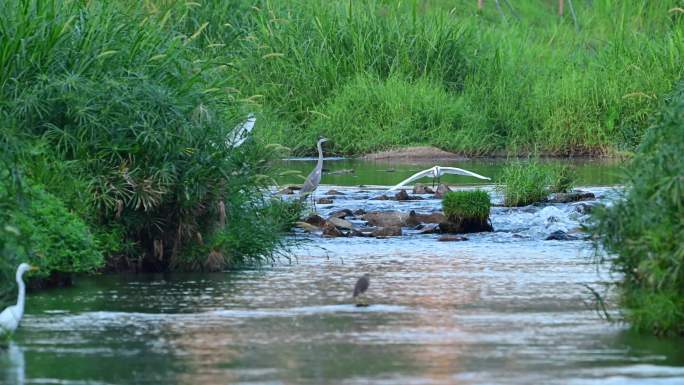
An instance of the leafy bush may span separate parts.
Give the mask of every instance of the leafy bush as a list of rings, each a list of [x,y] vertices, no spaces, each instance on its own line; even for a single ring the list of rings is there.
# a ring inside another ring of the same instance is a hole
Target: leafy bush
[[[54,272],[90,272],[103,265],[103,255],[87,225],[77,216],[68,210],[58,198],[46,192],[41,188],[35,187],[30,190],[26,206],[15,212],[11,219],[13,224],[26,238],[26,245],[16,255],[17,261],[28,261],[40,269],[33,275],[45,277]]]
[[[619,284],[622,304],[627,308],[627,319],[636,329],[660,334],[684,332],[684,242],[684,155],[684,81],[680,81],[661,112],[655,117],[636,155],[627,169],[627,176],[622,196],[615,204],[596,212],[593,231],[609,254],[601,254],[600,263],[609,263],[613,271],[620,274],[622,280]]]
[[[127,2],[43,2],[31,0],[8,0],[0,3],[0,48],[0,120],[10,122],[9,132],[27,142],[22,166],[28,175],[66,203],[91,226],[100,246],[110,253],[109,267],[160,270],[174,266],[182,251],[201,246],[216,230],[216,224],[226,211],[236,222],[248,213],[247,206],[266,204],[262,196],[269,182],[270,162],[278,155],[273,149],[248,141],[236,150],[224,144],[225,136],[246,114],[235,100],[235,89],[229,81],[227,61],[207,46],[202,34],[206,25],[193,25],[186,16],[196,3],[160,2],[161,11],[150,2],[150,8]],[[267,247],[237,250],[245,259],[262,257],[256,254],[277,243],[278,234],[269,231]],[[258,233],[259,223],[243,221],[241,227],[228,227],[244,236]],[[42,214],[57,214],[57,202],[42,206]],[[71,231],[82,234],[83,229],[73,224]],[[33,230],[28,217],[25,225]]]
[[[545,200],[548,194],[548,190],[547,186],[550,180],[549,168],[535,161],[531,161],[527,163],[517,162],[512,163],[504,168],[498,182],[498,189],[504,194],[504,204],[507,206],[523,206],[538,202]]]
[[[451,220],[459,219],[472,219],[485,221],[489,218],[491,205],[489,194],[481,189],[474,191],[456,191],[446,193],[443,198],[442,204],[445,215]]]

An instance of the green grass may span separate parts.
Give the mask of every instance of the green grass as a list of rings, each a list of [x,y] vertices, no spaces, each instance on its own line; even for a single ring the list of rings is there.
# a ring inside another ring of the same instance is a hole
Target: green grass
[[[523,206],[542,201],[546,199],[549,193],[548,185],[551,180],[551,175],[549,167],[533,160],[529,162],[514,162],[504,168],[497,182],[498,188],[504,195],[504,204],[507,206]]]
[[[572,190],[575,185],[577,178],[575,171],[571,166],[560,164],[550,166],[549,170],[550,178],[550,182],[549,191],[555,193],[566,193]]]
[[[482,15],[475,12],[475,2],[442,0],[397,2],[374,1],[362,2],[308,0],[299,2],[258,2],[254,8],[245,8],[243,1],[228,25],[210,21],[213,34],[207,36],[205,44],[230,41],[222,51],[231,66],[227,73],[239,91],[236,95],[259,108],[268,122],[257,132],[264,141],[277,140],[301,153],[312,153],[312,139],[322,131],[335,139],[328,149],[337,154],[355,154],[406,145],[428,144],[463,154],[478,155],[506,152],[562,155],[579,154],[609,154],[638,145],[646,127],[648,115],[658,107],[662,96],[683,73],[684,36],[682,16],[667,2],[613,2],[605,0],[575,4],[579,21],[578,30],[569,19],[559,20],[549,2],[538,0],[514,5],[517,19],[507,8],[505,21],[490,4]],[[207,1],[187,14],[198,25],[209,15],[224,11],[226,6]],[[398,119],[393,111],[404,107],[408,116]],[[435,119],[425,118],[421,113],[436,114]],[[442,103],[437,106],[424,106],[431,101]],[[376,96],[378,104],[369,103]]]
[[[474,191],[456,191],[446,193],[443,198],[442,203],[444,213],[449,219],[454,221],[467,220],[474,220],[485,221],[489,218],[491,205],[489,194],[481,189]]]
[[[626,174],[625,189],[614,205],[595,211],[593,232],[607,253],[600,253],[599,262],[609,264],[613,271],[620,274],[623,280],[619,283],[622,304],[626,307],[626,317],[636,329],[662,334],[684,334],[684,245],[681,241],[684,234],[684,146],[684,82],[680,82],[668,99],[665,106],[654,118],[645,138],[632,162],[625,169]]]

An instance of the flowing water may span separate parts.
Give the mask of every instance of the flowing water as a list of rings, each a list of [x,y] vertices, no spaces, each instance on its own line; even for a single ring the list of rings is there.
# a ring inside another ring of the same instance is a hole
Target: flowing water
[[[493,233],[472,234],[463,242],[437,242],[437,235],[420,235],[406,228],[404,236],[386,239],[364,238],[324,238],[299,232],[291,260],[261,269],[217,274],[111,275],[77,279],[74,287],[29,294],[26,319],[12,344],[0,354],[0,382],[10,384],[535,384],[684,384],[684,340],[635,335],[624,325],[602,320],[586,284],[605,294],[609,313],[615,315],[614,294],[601,288],[612,276],[593,265],[591,244],[586,240],[564,241],[543,240],[557,229],[574,235],[587,218],[579,209],[582,204],[561,204],[511,209],[495,206],[492,211]],[[343,161],[326,163],[332,170],[357,169],[345,184],[324,175],[322,193],[332,186],[346,195],[336,196],[333,204],[317,206],[322,215],[341,208],[430,212],[441,208],[437,199],[402,202],[367,200],[379,191],[354,185],[393,185],[420,165],[389,165],[398,171],[381,173],[382,165]],[[612,201],[612,189],[603,186],[614,184],[612,166],[586,165],[580,181],[604,203]],[[364,272],[370,273],[369,307],[355,307],[350,297],[355,280]],[[486,175],[497,174],[496,165],[458,165]],[[501,199],[489,186],[480,186],[492,193],[494,204]],[[297,167],[311,168],[311,162],[289,162]],[[469,179],[454,177],[453,181],[470,183]]]

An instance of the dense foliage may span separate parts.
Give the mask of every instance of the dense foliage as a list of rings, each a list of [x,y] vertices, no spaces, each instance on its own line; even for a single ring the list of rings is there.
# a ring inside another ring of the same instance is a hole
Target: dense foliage
[[[528,162],[514,162],[504,168],[498,180],[498,189],[503,193],[504,199],[505,206],[523,206],[542,201],[546,199],[549,193],[548,185],[551,180],[550,175],[550,167],[535,161]]]
[[[332,139],[329,149],[333,153],[355,154],[404,145],[428,144],[464,154],[486,154],[506,152],[556,154],[605,154],[635,147],[647,126],[647,116],[657,108],[658,100],[684,72],[684,16],[674,8],[676,1],[608,1],[575,2],[578,26],[568,19],[557,18],[554,2],[539,0],[512,3],[513,10],[502,6],[503,18],[492,3],[485,6],[484,13],[476,13],[476,1],[433,0],[392,2],[374,0],[361,2],[317,0],[296,1],[258,1],[253,8],[240,7],[229,24],[209,23],[215,33],[208,43],[230,38],[235,43],[224,53],[234,66],[228,74],[240,83],[241,96],[261,105],[268,124],[258,131],[264,140],[281,142],[303,153],[311,153],[311,142],[320,134]],[[204,20],[210,14],[224,12],[227,6],[207,1],[191,13],[198,20]],[[396,118],[399,110],[407,111],[407,117]]]
[[[594,231],[609,254],[602,257],[601,262],[608,263],[622,278],[620,284],[622,304],[627,308],[627,319],[637,329],[661,334],[670,333],[684,333],[684,231],[684,82],[680,82],[664,108],[655,118],[637,154],[627,169],[628,176],[622,198],[613,205],[597,212]]]
[[[489,218],[491,205],[489,194],[485,191],[479,190],[474,191],[459,191],[449,192],[444,195],[442,203],[444,213],[450,220],[467,219],[471,219],[485,221]]]
[[[89,270],[99,265],[100,254],[106,253],[109,267],[131,269],[162,270],[177,266],[202,267],[184,263],[184,258],[196,258],[196,250],[206,247],[205,240],[225,236],[241,240],[212,244],[212,250],[225,256],[217,268],[271,258],[282,233],[282,215],[274,211],[292,209],[264,198],[264,188],[271,183],[271,162],[278,148],[248,141],[237,149],[223,143],[228,133],[244,118],[249,107],[236,100],[225,62],[199,39],[206,26],[188,24],[186,16],[196,5],[172,2],[148,3],[59,1],[11,0],[0,2],[0,118],[3,137],[14,144],[10,161],[25,185],[35,186],[24,202],[12,203],[13,214],[4,216],[11,228],[25,232],[25,247],[32,260],[43,258],[48,272],[64,270],[74,271]],[[7,191],[12,178],[6,177],[4,197],[13,202],[15,193]]]

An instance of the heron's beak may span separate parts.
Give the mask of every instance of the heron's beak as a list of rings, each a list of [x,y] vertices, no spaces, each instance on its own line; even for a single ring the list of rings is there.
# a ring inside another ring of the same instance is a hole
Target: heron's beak
[[[30,271],[37,271],[40,269],[36,266],[34,266],[32,265],[29,270]]]

